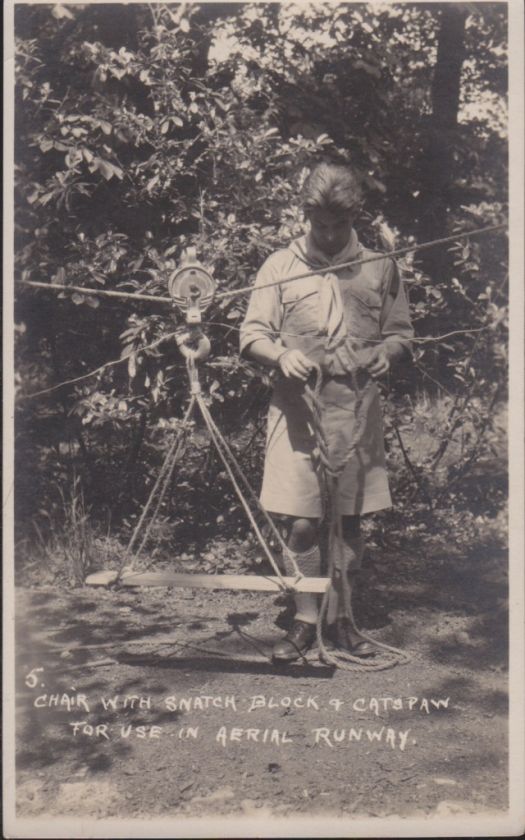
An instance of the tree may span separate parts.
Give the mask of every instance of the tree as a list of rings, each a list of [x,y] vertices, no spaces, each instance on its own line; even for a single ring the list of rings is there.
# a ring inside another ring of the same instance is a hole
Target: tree
[[[465,42],[465,26],[468,13],[463,4],[446,4],[437,9],[440,19],[436,63],[434,69],[431,91],[432,110],[429,120],[427,146],[423,168],[421,199],[422,208],[419,227],[420,238],[424,241],[445,236],[447,232],[448,213],[450,209],[450,188],[458,176],[457,160],[453,153],[458,144],[458,115],[460,103],[460,83],[462,67],[466,55]],[[426,253],[424,260],[425,269],[431,275],[442,276],[450,257],[443,248],[437,248]]]

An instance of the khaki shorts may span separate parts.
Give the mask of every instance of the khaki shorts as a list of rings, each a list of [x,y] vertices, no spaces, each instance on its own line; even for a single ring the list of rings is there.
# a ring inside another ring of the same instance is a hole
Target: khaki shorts
[[[281,380],[276,385],[269,408],[267,438],[261,501],[266,510],[274,513],[298,517],[317,518],[322,515],[321,477],[316,454],[316,442],[310,409],[303,396],[303,386],[295,381]],[[345,515],[362,514],[390,507],[391,501],[386,470],[381,407],[377,387],[372,385],[367,388],[360,410],[366,413],[361,438],[339,479],[339,511]],[[336,465],[346,458],[352,443],[355,425],[355,394],[349,380],[333,379],[325,383],[321,392],[322,410],[322,422],[330,453],[331,463]]]

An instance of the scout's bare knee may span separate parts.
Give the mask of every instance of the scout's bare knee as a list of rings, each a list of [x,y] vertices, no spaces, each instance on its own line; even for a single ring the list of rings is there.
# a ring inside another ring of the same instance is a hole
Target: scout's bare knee
[[[307,551],[317,543],[318,539],[318,522],[316,519],[300,518],[293,518],[290,523],[289,540],[288,545],[291,550],[299,553]]]

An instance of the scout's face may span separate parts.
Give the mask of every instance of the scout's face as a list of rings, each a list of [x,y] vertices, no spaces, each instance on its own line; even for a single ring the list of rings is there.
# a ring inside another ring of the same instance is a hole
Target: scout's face
[[[354,219],[346,212],[333,212],[327,209],[313,208],[306,214],[310,224],[311,237],[314,243],[319,249],[329,256],[333,256],[343,249],[350,239]]]

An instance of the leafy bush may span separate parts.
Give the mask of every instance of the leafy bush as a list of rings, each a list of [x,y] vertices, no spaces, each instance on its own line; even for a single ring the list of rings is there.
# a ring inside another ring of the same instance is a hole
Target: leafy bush
[[[368,192],[358,233],[368,246],[384,248],[384,232],[399,246],[506,219],[505,59],[505,9],[497,4],[461,8],[421,5],[308,7],[242,3],[238,4],[23,5],[16,8],[16,279],[165,295],[167,280],[186,246],[193,244],[223,291],[248,285],[267,254],[303,231],[297,193],[310,163],[323,157],[352,161]],[[17,507],[20,530],[40,510],[51,510],[54,482],[63,487],[77,474],[95,520],[111,509],[115,526],[129,527],[147,496],[187,396],[186,371],[174,342],[140,350],[173,330],[182,317],[163,305],[107,301],[88,294],[44,292],[19,284],[16,305],[19,403],[17,417]],[[417,343],[413,365],[392,377],[388,441],[399,449],[399,433],[423,420],[439,396],[440,423],[433,423],[425,453],[400,459],[400,481],[421,495],[432,495],[434,505],[450,504],[444,490],[434,495],[432,487],[454,435],[462,433],[464,445],[443,481],[462,481],[492,435],[495,409],[506,397],[506,242],[503,235],[492,235],[402,260],[418,336],[449,336]],[[260,469],[268,378],[235,355],[246,299],[239,297],[217,302],[205,317],[214,352],[201,373],[214,413],[255,482]],[[223,515],[228,529],[244,528],[236,502],[197,423],[190,452],[162,514],[177,524],[198,521],[212,529]],[[437,54],[447,16],[456,15],[464,53],[456,119],[444,132],[435,123],[439,103],[435,88],[441,59]],[[29,395],[94,370],[99,372],[32,400]],[[436,165],[436,142],[446,152],[446,166]]]

